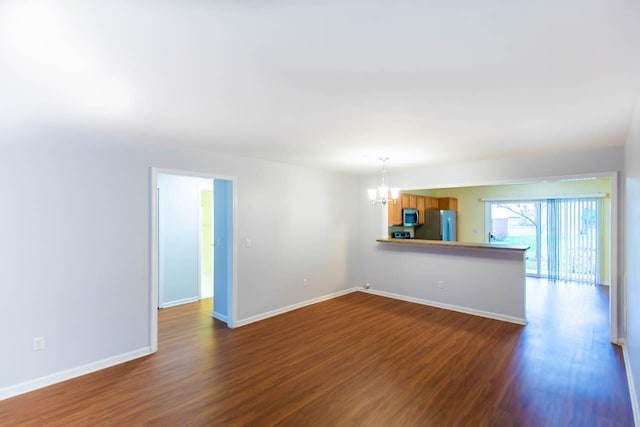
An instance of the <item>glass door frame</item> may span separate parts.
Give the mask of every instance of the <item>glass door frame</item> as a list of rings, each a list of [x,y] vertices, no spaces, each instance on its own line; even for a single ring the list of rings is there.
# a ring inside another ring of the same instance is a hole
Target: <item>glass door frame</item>
[[[493,227],[492,206],[501,204],[530,203],[535,205],[536,217],[539,224],[536,231],[536,273],[528,272],[525,264],[525,275],[533,277],[547,277],[541,271],[542,243],[542,228],[541,223],[542,219],[541,215],[542,211],[541,205],[543,201],[542,199],[521,199],[515,200],[511,199],[499,200],[485,201],[485,231],[486,229],[485,238],[486,243],[492,243]]]

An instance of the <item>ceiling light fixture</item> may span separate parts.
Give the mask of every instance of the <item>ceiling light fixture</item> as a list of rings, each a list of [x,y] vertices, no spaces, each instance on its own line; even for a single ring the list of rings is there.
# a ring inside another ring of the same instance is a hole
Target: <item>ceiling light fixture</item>
[[[371,201],[374,206],[379,202],[384,206],[387,202],[391,201],[395,204],[399,196],[400,188],[393,188],[389,189],[388,182],[386,166],[387,157],[383,158],[382,157],[378,158],[382,161],[382,181],[381,185],[376,189],[368,189],[368,194]]]

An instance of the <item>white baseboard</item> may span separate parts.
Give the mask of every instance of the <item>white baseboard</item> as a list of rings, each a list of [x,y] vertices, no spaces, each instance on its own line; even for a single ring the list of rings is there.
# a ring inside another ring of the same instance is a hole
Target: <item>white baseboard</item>
[[[223,322],[227,323],[228,321],[228,317],[227,315],[223,315],[218,312],[213,311],[215,312],[212,313],[212,317]]]
[[[67,380],[123,363],[151,354],[151,347],[145,347],[140,349],[104,359],[67,370],[59,372],[0,389],[0,400],[6,399]]]
[[[320,302],[331,299],[357,291],[358,289],[354,287],[319,297],[304,301],[285,307],[260,314],[243,319],[238,320],[236,323],[236,327],[242,326],[262,320],[300,308]]]
[[[176,306],[180,305],[194,302],[199,301],[199,297],[189,297],[191,298],[187,298],[168,302],[160,306],[160,308],[167,308]]]
[[[522,325],[526,325],[526,319],[501,314],[452,305],[429,300],[406,296],[377,290],[358,288],[358,291],[399,300],[425,305],[473,315]]]
[[[625,367],[629,391],[633,414],[634,420],[634,425],[639,426],[640,424],[640,410],[639,403],[637,399],[636,389],[630,366],[630,360],[625,340],[620,338],[619,343],[622,348]]]

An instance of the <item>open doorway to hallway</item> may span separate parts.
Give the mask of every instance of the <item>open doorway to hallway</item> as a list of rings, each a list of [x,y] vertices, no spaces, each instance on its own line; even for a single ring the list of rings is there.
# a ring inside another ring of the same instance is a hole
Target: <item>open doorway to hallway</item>
[[[235,260],[236,246],[234,237],[236,233],[235,209],[236,191],[235,178],[190,172],[151,168],[151,298],[150,323],[152,352],[157,351],[158,335],[158,307],[169,307],[197,301],[210,295],[215,296],[212,303],[211,316],[226,323],[230,327],[235,327],[236,265]],[[203,216],[208,218],[203,222]]]
[[[213,180],[208,178],[161,173],[157,180],[158,205],[159,289],[158,308],[166,308],[196,301],[203,298],[211,298],[213,294],[213,254],[212,249],[213,199]]]

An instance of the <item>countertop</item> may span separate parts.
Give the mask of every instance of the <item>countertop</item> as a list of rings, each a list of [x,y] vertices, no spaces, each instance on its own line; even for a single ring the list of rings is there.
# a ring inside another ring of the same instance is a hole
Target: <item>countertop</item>
[[[457,242],[433,240],[411,239],[378,239],[375,241],[382,243],[386,243],[406,245],[414,245],[448,247],[469,248],[473,248],[497,250],[503,250],[526,251],[530,247],[527,245],[517,245],[495,244],[481,243],[461,242]]]

